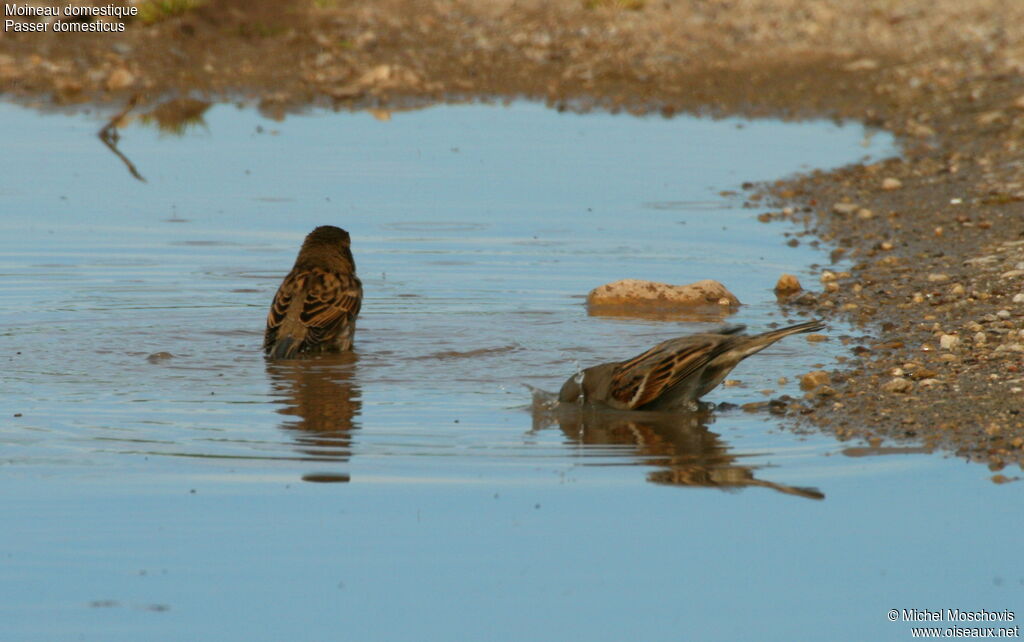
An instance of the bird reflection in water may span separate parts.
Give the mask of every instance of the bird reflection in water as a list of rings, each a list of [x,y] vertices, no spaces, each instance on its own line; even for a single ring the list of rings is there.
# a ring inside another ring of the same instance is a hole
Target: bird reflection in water
[[[533,408],[534,431],[556,424],[568,439],[584,446],[632,446],[641,464],[658,468],[648,474],[648,481],[660,485],[711,487],[726,490],[737,490],[747,487],[762,487],[810,499],[823,499],[825,495],[814,488],[790,486],[755,478],[756,467],[740,465],[738,455],[730,454],[728,446],[717,433],[710,431],[706,426],[714,420],[712,412],[705,406],[697,412],[684,413],[623,411],[553,402],[536,393]]]
[[[267,362],[267,372],[271,380],[275,396],[286,404],[277,412],[286,416],[280,427],[290,433],[303,460],[315,462],[347,462],[351,456],[352,433],[358,426],[358,420],[361,410],[361,390],[355,379],[357,357],[353,352],[325,355],[310,359]],[[332,472],[311,472],[304,475],[302,480],[314,482],[346,482],[350,479],[346,473]]]

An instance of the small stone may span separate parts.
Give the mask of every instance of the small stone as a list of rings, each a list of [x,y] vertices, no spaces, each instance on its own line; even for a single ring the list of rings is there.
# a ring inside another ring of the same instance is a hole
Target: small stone
[[[927,280],[930,282],[943,282],[949,280],[949,276],[945,274],[941,273],[932,273],[928,275]]]
[[[727,387],[736,387],[742,385],[742,381],[733,379],[727,379],[723,381],[723,385]]]
[[[835,214],[844,215],[848,215],[857,212],[860,208],[859,204],[851,203],[835,203],[832,208],[832,210]]]
[[[124,68],[120,68],[113,71],[106,79],[105,86],[108,91],[118,91],[126,88],[134,84],[135,78],[133,74]]]
[[[957,296],[961,296],[965,294],[966,290],[963,285],[959,284],[955,284],[950,290],[950,294]]]
[[[874,218],[874,213],[869,209],[863,208],[857,211],[857,219],[868,220]]]
[[[1018,293],[1012,298],[1012,302],[1015,303],[1024,303],[1024,293]]]
[[[996,316],[1000,319],[1007,319],[1011,317],[1011,313],[1007,310],[1003,309],[996,312]]]
[[[859,71],[866,71],[878,69],[879,64],[876,60],[869,58],[861,58],[844,65],[844,70],[852,72]],[[1020,101],[1024,101],[1024,96],[1017,100]],[[1024,104],[1019,108],[1024,109]]]
[[[951,350],[955,348],[959,344],[960,340],[958,336],[949,334],[942,334],[939,339],[940,347],[945,350]]]
[[[776,294],[788,294],[797,292],[803,289],[797,277],[790,274],[782,274],[779,278],[774,289]]]
[[[804,390],[812,390],[820,386],[830,383],[830,376],[827,372],[820,370],[807,373],[800,377],[800,387]]]
[[[818,304],[818,298],[813,293],[807,292],[803,292],[794,298],[791,302],[797,305],[806,306],[813,306]]]
[[[888,177],[883,180],[880,187],[884,190],[890,191],[899,189],[902,187],[902,183],[899,179]]]
[[[897,394],[904,394],[910,392],[913,387],[913,383],[905,378],[895,377],[881,387],[886,392]]]
[[[806,340],[809,342],[823,342],[828,340],[828,337],[825,335],[813,333],[806,335]]]
[[[828,270],[826,270],[821,273],[820,280],[823,283],[828,283],[836,280],[837,276],[835,273]]]
[[[825,284],[825,290],[830,293],[839,292],[840,286],[838,283],[833,281],[834,282],[829,282]]]
[[[1000,110],[992,110],[979,114],[976,118],[977,123],[982,126],[986,126],[1001,121],[1006,115]]]
[[[147,361],[151,363],[157,363],[173,358],[172,354],[164,351],[151,354],[147,357]]]
[[[974,342],[977,344],[985,344],[987,341],[987,335],[983,332],[977,332],[974,336]]]

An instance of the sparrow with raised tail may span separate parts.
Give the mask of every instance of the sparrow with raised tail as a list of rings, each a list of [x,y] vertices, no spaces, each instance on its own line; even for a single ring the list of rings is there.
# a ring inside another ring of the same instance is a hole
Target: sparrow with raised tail
[[[692,409],[699,399],[721,383],[729,372],[741,361],[789,335],[820,330],[825,326],[820,320],[814,320],[751,336],[742,334],[746,326],[726,326],[713,333],[697,334],[668,340],[629,360],[592,366],[569,378],[562,387],[558,397],[560,402],[578,402],[602,404],[618,410],[659,410]]]
[[[293,358],[299,355],[351,350],[355,328],[355,321],[361,307],[362,285],[355,273],[355,264],[350,248],[350,236],[345,230],[332,226],[319,226],[307,235],[293,267],[278,289],[268,315],[263,349],[270,358],[279,359]]]

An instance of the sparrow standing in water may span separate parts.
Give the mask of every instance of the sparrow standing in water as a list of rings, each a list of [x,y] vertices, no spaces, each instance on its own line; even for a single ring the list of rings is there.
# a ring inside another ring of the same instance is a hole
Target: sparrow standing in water
[[[621,410],[659,410],[692,409],[698,399],[716,387],[739,362],[788,335],[816,331],[825,327],[821,321],[815,320],[752,336],[742,334],[745,326],[727,326],[713,333],[698,334],[668,340],[629,360],[602,364],[585,369],[567,380],[559,392],[559,401],[597,403]]]
[[[355,264],[350,248],[350,236],[345,230],[332,226],[319,226],[306,237],[293,267],[278,289],[268,315],[263,349],[270,358],[287,359],[303,354],[351,350],[356,318],[361,306],[362,286],[355,273]]]

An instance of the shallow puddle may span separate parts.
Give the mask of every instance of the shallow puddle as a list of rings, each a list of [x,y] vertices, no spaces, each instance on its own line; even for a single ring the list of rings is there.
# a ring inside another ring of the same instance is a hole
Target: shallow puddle
[[[795,436],[769,416],[724,407],[698,418],[547,416],[531,412],[528,385],[553,391],[579,366],[631,356],[662,340],[714,325],[717,319],[590,317],[582,302],[591,287],[625,277],[683,283],[705,278],[720,279],[746,304],[728,319],[759,331],[784,320],[770,290],[783,271],[814,281],[806,266],[828,257],[805,244],[787,247],[784,225],[762,226],[737,192],[741,183],[894,154],[891,140],[853,125],[564,114],[521,102],[508,107],[452,106],[389,114],[314,114],[276,122],[231,105],[192,109],[184,120],[158,114],[126,125],[113,153],[96,138],[101,121],[0,106],[5,138],[0,185],[0,278],[2,373],[3,585],[0,621],[15,639],[333,639],[812,639],[854,628],[866,639],[905,639],[911,624],[885,618],[891,608],[1014,608],[1024,583],[1015,537],[1023,522],[1015,513],[995,519],[990,508],[1019,498],[1019,485],[994,486],[983,468],[897,448],[880,457],[820,435]],[[353,355],[268,365],[259,352],[266,309],[306,232],[322,223],[347,228],[366,293]],[[834,327],[829,344],[791,337],[741,365],[707,400],[735,405],[798,392],[795,377],[843,352]]]

